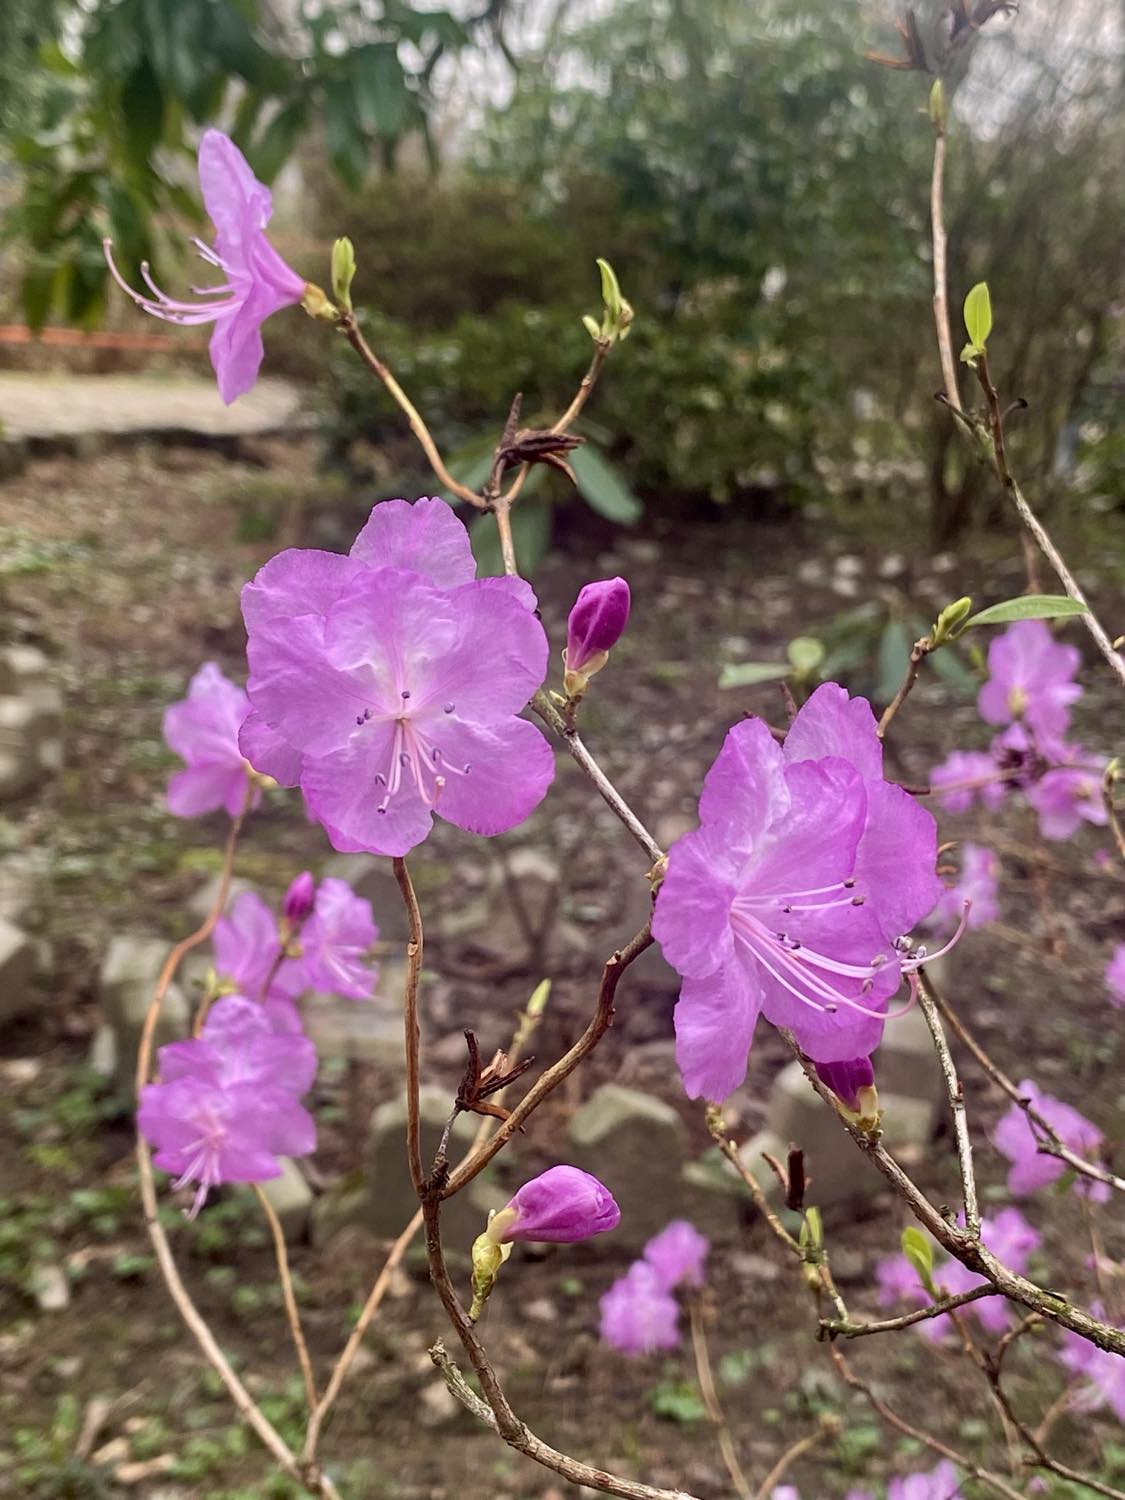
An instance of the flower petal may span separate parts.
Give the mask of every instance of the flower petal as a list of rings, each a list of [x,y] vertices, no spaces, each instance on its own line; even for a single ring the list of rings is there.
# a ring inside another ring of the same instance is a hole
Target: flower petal
[[[450,589],[475,579],[476,566],[466,528],[448,504],[440,498],[422,498],[412,503],[399,499],[381,502],[374,507],[352,546],[349,555],[375,569],[394,568],[409,570],[423,577],[437,588]]]
[[[865,780],[877,779],[882,777],[882,746],[877,733],[877,724],[868,701],[861,697],[851,697],[844,688],[835,683],[827,682],[818,687],[798,712],[784,742],[785,761],[814,760],[829,756],[839,757],[850,762]]]
[[[466,831],[489,836],[504,832],[524,821],[543,799],[555,775],[555,753],[537,728],[524,720],[513,717],[493,726],[448,721],[437,726],[431,737],[445,760],[463,774],[447,773],[434,809],[440,816]]]
[[[737,958],[733,958],[707,977],[685,979],[675,1010],[676,1058],[688,1096],[720,1103],[743,1082],[762,996],[755,976]]]

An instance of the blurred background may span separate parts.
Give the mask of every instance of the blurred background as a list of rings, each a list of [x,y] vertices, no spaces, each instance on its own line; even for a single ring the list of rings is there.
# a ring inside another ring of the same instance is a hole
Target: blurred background
[[[292,308],[268,322],[260,385],[228,410],[218,402],[202,331],[155,323],[109,281],[102,237],[134,285],[142,261],[173,296],[201,277],[188,238],[208,235],[193,168],[201,129],[222,125],[275,193],[271,237],[292,267],[325,286],[334,237],[354,239],[364,331],[420,408],[456,476],[478,485],[515,391],[531,426],[565,408],[591,355],[581,315],[600,311],[595,256],[609,257],[637,314],[580,422],[574,487],[540,467],[513,513],[518,552],[536,584],[556,654],[574,593],[588,579],[622,572],[634,587],[634,620],[585,710],[589,738],[665,844],[692,822],[699,782],[729,724],[747,710],[782,718],[775,678],[835,678],[885,704],[937,608],[968,592],[982,605],[1025,587],[1018,536],[989,470],[970,456],[942,405],[931,309],[929,75],[907,68],[891,7],[857,0],[205,0],[0,0],[0,1127],[15,1146],[0,1157],[0,1492],[21,1496],[231,1500],[296,1493],[270,1471],[186,1345],[138,1227],[125,1078],[154,966],[215,877],[223,819],[181,824],[167,814],[161,717],[203,659],[245,677],[238,587],[283,545],[347,548],[374,500],[435,492],[399,412],[334,332]],[[1011,463],[1115,634],[1125,628],[1125,284],[1125,9],[1120,0],[1025,1],[1019,15],[998,14],[950,59],[946,209],[955,346],[965,291],[987,278],[996,318],[989,359],[1004,400],[1028,403],[1008,421]],[[606,1087],[638,1130],[616,1164],[664,1223],[687,1204],[714,1241],[719,1382],[748,1465],[759,1472],[827,1411],[846,1417],[843,1436],[795,1473],[807,1497],[880,1484],[919,1456],[887,1439],[826,1372],[767,1246],[724,1190],[689,1198],[710,1170],[701,1118],[680,1091],[670,1052],[676,977],[654,957],[584,1083],[517,1145],[515,1179],[559,1157],[584,1101]],[[606,891],[606,868],[633,868],[625,837],[563,765],[550,800],[525,827],[486,846],[443,826],[416,874],[432,921],[429,1078],[447,1090],[460,1074],[464,1023],[495,1047],[543,973],[556,981],[536,1051],[551,1057],[581,1029],[603,958],[645,919],[645,881]],[[561,1446],[716,1496],[726,1483],[686,1355],[633,1367],[595,1343],[596,1297],[630,1259],[626,1245],[520,1259],[523,1293],[490,1309],[489,1333],[528,1420]],[[1104,1128],[1121,1121],[1120,1067],[1089,942],[1125,938],[1125,892],[1081,837],[1043,862],[1029,827],[1002,811],[986,832],[1004,858],[1005,924],[971,937],[980,1029],[1003,1051],[1014,1035]],[[424,1352],[438,1325],[423,1273],[409,1261],[331,1433],[351,1495],[558,1497],[566,1492],[448,1407]],[[323,1143],[287,1220],[315,1357],[327,1368],[391,1232],[372,1109],[395,1101],[400,1067],[382,1012],[370,1035],[328,1034],[317,1089]],[[168,1209],[193,1287],[284,1432],[301,1423],[267,1245],[252,1202],[230,1193],[192,1227]],[[934,657],[888,750],[894,775],[915,784],[954,746],[983,744],[973,708],[980,658],[952,647]],[[993,1455],[989,1408],[953,1358],[902,1339],[888,1358],[918,1416],[941,1409],[962,1445]],[[273,897],[299,868],[329,869],[326,840],[279,793],[251,825],[238,873]],[[861,1308],[874,1309],[872,1264],[898,1246],[892,1206],[847,1180],[836,1269]],[[742,1137],[768,1124],[782,1051],[764,1037],[731,1116]],[[1121,1480],[1125,1451],[1092,1421],[1059,1426],[1071,1457]],[[404,935],[389,881],[354,868],[384,933],[388,1007]],[[1101,751],[1120,739],[1121,713],[1090,672],[1078,728]],[[930,1111],[912,1148],[932,1187],[952,1181],[927,1085],[907,1083]],[[645,1177],[657,1110],[680,1166]],[[1033,937],[1045,867],[1061,904],[1048,938]],[[1048,1240],[1082,1288],[1082,1255],[1060,1223]],[[919,6],[922,49],[936,58],[943,8]],[[1028,1398],[1052,1399],[1050,1371],[1024,1368]],[[473,526],[481,567],[498,568],[492,532]],[[533,920],[496,924],[514,886]]]

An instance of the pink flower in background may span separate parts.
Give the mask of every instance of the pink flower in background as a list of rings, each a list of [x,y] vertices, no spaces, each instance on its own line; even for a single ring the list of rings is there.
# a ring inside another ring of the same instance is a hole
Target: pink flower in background
[[[759,1012],[775,1025],[793,1028],[802,1047],[818,1062],[843,1061],[870,1054],[882,1036],[887,1001],[920,961],[905,956],[899,939],[930,911],[944,889],[935,873],[935,820],[902,789],[883,780],[881,746],[869,704],[832,683],[817,688],[797,715],[782,749],[761,720],[746,720],[732,728],[704,783],[699,809],[701,827],[675,843],[655,908],[653,932],[684,981],[676,1011],[677,1058],[688,1095],[721,1101],[742,1082]]]
[[[1082,1384],[1073,1399],[1073,1405],[1087,1412],[1108,1407],[1120,1422],[1125,1423],[1125,1359],[1097,1347],[1076,1333],[1064,1331],[1062,1335],[1063,1346],[1059,1356],[1061,1362]],[[1099,1317],[1105,1317],[1102,1308],[1095,1303],[1091,1310]]]
[[[876,1264],[875,1269],[879,1305],[883,1307],[893,1306],[901,1300],[908,1300],[923,1306],[931,1300],[919,1278],[917,1270],[905,1254],[901,1253],[880,1259]]]
[[[954,885],[946,889],[930,918],[931,925],[938,929],[955,927],[961,919],[966,902],[970,903],[965,919],[969,929],[981,927],[997,920],[999,861],[994,850],[966,841],[961,847],[961,872]]]
[[[242,592],[251,672],[248,690],[255,711],[242,744],[248,755],[259,754],[265,729],[286,749],[256,761],[266,774],[296,773],[310,809],[337,849],[402,855],[426,837],[435,813],[471,832],[493,835],[520,824],[543,798],[554,774],[554,755],[538,729],[517,716],[546,674],[547,640],[530,607],[535,599],[522,579],[473,579],[474,565],[465,527],[441,500],[422,500],[413,506],[396,500],[376,506],[348,556],[296,549],[277,555]]]
[[[282,917],[291,930],[299,930],[312,911],[316,892],[314,876],[308,871],[304,871],[293,880],[287,890],[282,905]]]
[[[305,1036],[274,1030],[266,1008],[237,995],[215,1001],[200,1036],[159,1049],[160,1079],[142,1089],[137,1126],[155,1149],[154,1164],[177,1177],[176,1188],[193,1182],[197,1189],[191,1212],[196,1215],[211,1189],[221,1184],[266,1181],[281,1174],[280,1156],[306,1155],[315,1148],[315,1125],[298,1099],[310,1087],[316,1068],[316,1052]]]
[[[1004,725],[1020,718],[1035,734],[1053,738],[1064,734],[1068,725],[1070,705],[1082,696],[1083,689],[1073,681],[1082,657],[1075,647],[1057,643],[1044,620],[1020,620],[993,638],[988,651],[989,678],[978,695],[978,709],[985,722]]]
[[[919,1472],[893,1478],[887,1487],[887,1500],[958,1500],[962,1493],[956,1469],[948,1460],[942,1460],[928,1473]]]
[[[1059,840],[1070,839],[1084,820],[1095,826],[1105,826],[1108,816],[1102,796],[1101,777],[1104,761],[1086,754],[1080,746],[1058,746],[1058,764],[1026,788],[1026,798],[1038,815],[1040,832],[1046,839]]]
[[[489,1227],[489,1237],[499,1244],[521,1241],[556,1243],[574,1243],[614,1229],[620,1221],[620,1210],[612,1195],[597,1178],[573,1166],[561,1165],[550,1169],[522,1185],[505,1207],[498,1211]]]
[[[216,287],[195,289],[201,300],[190,302],[171,299],[153,283],[146,263],[140,268],[149,292],[140,294],[126,283],[113,259],[109,240],[105,241],[105,253],[114,279],[139,307],[157,317],[181,325],[215,324],[209,351],[222,400],[228,405],[254,385],[264,356],[260,325],[281,308],[301,303],[307,283],[287,266],[264,234],[272,212],[272,194],[254,176],[242,153],[226,135],[214,129],[204,132],[198,152],[199,180],[204,203],[217,232],[213,250],[195,240],[200,256],[226,279]]]
[[[177,817],[192,817],[223,808],[234,818],[245,805],[249,767],[239,747],[239,731],[250,707],[246,693],[227,678],[215,662],[207,662],[193,675],[186,698],[169,706],[164,713],[163,732],[167,745],[186,762],[186,769],[173,776],[167,788],[168,809]],[[255,789],[253,806],[261,796]]]
[[[669,1291],[682,1284],[692,1287],[703,1285],[705,1262],[710,1249],[710,1241],[685,1220],[673,1220],[645,1245],[642,1258],[655,1272],[662,1286]]]
[[[566,689],[569,694],[584,689],[587,680],[605,665],[609,651],[617,642],[627,625],[631,601],[629,586],[623,578],[616,578],[586,584],[581,590],[568,618],[567,643],[564,655],[566,670]]]
[[[930,784],[933,789],[948,788],[937,799],[943,810],[955,814],[967,812],[977,799],[987,808],[994,809],[1000,805],[1007,789],[993,756],[985,752],[964,751],[956,750],[930,772]]]
[[[277,919],[270,907],[254,891],[244,891],[235,898],[228,911],[216,924],[212,937],[214,967],[220,978],[232,984],[237,991],[258,1000],[279,956],[281,947]]]
[[[1008,1189],[1014,1196],[1024,1197],[1058,1180],[1069,1169],[1061,1159],[1039,1150],[1036,1136],[1024,1110],[1014,1101],[995,1127],[993,1144],[1012,1163],[1007,1180]],[[1041,1093],[1033,1081],[1026,1079],[1019,1084],[1019,1092],[1048,1123],[1066,1147],[1085,1158],[1095,1160],[1103,1141],[1102,1132],[1074,1108],[1052,1096]],[[1107,1186],[1079,1176],[1074,1183],[1075,1191],[1096,1201],[1107,1201],[1110,1191]]]
[[[1125,944],[1120,944],[1115,947],[1113,955],[1106,971],[1105,977],[1111,1005],[1117,1008],[1125,1007]]]
[[[355,1000],[371,999],[377,979],[377,969],[367,956],[378,935],[370,903],[357,895],[345,881],[327,877],[316,890],[312,913],[305,922],[299,937],[300,956],[283,963],[278,975],[278,987],[281,992],[293,996],[308,990],[320,991]]]
[[[679,1308],[676,1300],[662,1284],[658,1275],[646,1261],[639,1260],[600,1297],[600,1338],[628,1356],[639,1356],[677,1347],[680,1343]]]

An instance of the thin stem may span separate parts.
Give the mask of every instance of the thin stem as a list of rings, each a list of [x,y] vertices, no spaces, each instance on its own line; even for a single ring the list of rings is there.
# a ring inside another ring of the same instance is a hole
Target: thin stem
[[[974,1239],[980,1235],[981,1219],[976,1187],[972,1148],[964,1099],[964,1090],[947,1043],[933,995],[923,971],[918,974],[918,1003],[931,1035],[945,1084],[948,1103],[952,1113],[962,1187],[966,1230]]]
[[[884,738],[892,721],[912,689],[917,678],[919,667],[921,663],[931,650],[931,642],[928,635],[916,641],[912,648],[904,677],[894,697],[885,710],[878,724],[877,733],[880,739]]]
[[[754,1500],[769,1500],[775,1487],[792,1465],[802,1456],[823,1440],[831,1428],[816,1431],[797,1441],[784,1451],[762,1481],[755,1494]]]
[[[185,1287],[160,1218],[150,1151],[144,1137],[138,1133],[136,1145],[139,1184],[144,1220],[163,1278],[179,1314],[196,1340],[203,1355],[221,1379],[236,1409],[284,1472],[321,1500],[340,1500],[334,1484],[315,1465],[300,1462],[273,1425],[266,1418],[234,1370]],[[233,874],[234,856],[243,821],[253,790],[248,786],[246,801],[240,813],[233,819],[224,850],[220,882],[212,907],[198,929],[173,947],[159,974],[139,1039],[136,1076],[138,1096],[149,1077],[154,1036],[163,1000],[184,956],[209,938],[226,904]]]
[[[491,1137],[454,1171],[441,1193],[441,1199],[450,1198],[482,1171],[545,1098],[562,1083],[597,1045],[612,1022],[616,992],[622,976],[631,963],[652,944],[651,925],[647,924],[621,949],[612,954],[604,966],[594,1013],[582,1035],[564,1055],[543,1072]]]
[[[566,431],[581,413],[598,379],[612,345],[611,340],[597,339],[591,362],[579,385],[578,389],[568,408],[549,430],[553,435]],[[502,498],[509,506],[517,497],[526,481],[531,466],[525,463],[520,469],[512,484]]]
[[[741,1158],[736,1147],[726,1134],[720,1109],[714,1105],[708,1105],[704,1114],[707,1128],[714,1142],[742,1179],[759,1211],[776,1238],[793,1254],[799,1259],[803,1259],[802,1251],[798,1241],[784,1226],[770,1204],[766,1195],[757,1179]]]
[[[256,1194],[267,1220],[274,1242],[277,1267],[289,1326],[305,1386],[309,1412],[313,1411],[317,1404],[317,1395],[312,1367],[303,1331],[289,1264],[284,1232],[277,1214],[260,1184],[254,1184]]]
[[[495,517],[500,543],[504,569],[506,576],[519,576],[512,532],[510,510],[512,497],[505,496],[498,499],[491,505]]]
[[[943,204],[946,143],[944,122],[935,121],[935,135],[931,187],[931,220],[933,275],[933,308],[945,393],[951,407],[960,408],[960,398],[950,329],[947,287],[947,238],[944,226],[944,208]]]
[[[830,1351],[833,1362],[847,1385],[864,1396],[871,1406],[891,1427],[953,1463],[969,1477],[988,1485],[1008,1500],[1023,1500],[1023,1496],[1001,1477],[975,1463],[972,1459],[925,1431],[913,1425],[892,1409],[852,1368],[839,1348],[833,1344]]]
[[[404,999],[405,1083],[407,1111],[406,1132],[408,1164],[414,1189],[421,1199],[424,1185],[420,1132],[420,1031],[418,1011],[418,993],[422,967],[424,940],[421,914],[409,872],[404,859],[396,856],[392,861],[393,872],[406,908],[410,934],[407,949],[407,970]]]
[[[485,509],[485,502],[481,496],[455,479],[449,472],[423,418],[409,399],[391,372],[370,347],[359,328],[354,313],[349,310],[342,310],[336,325],[366,365],[384,386],[406,416],[412,431],[431,466],[444,488],[478,509]]]
[[[1002,1295],[995,1286],[987,1285],[954,1296],[944,1297],[929,1305],[894,1318],[864,1323],[856,1323],[849,1321],[822,1319],[820,1325],[822,1331],[831,1337],[842,1337],[850,1339],[899,1330],[930,1319],[941,1316],[953,1310],[984,1298]]]
[[[541,688],[531,700],[531,707],[549,728],[564,741],[570,753],[585,773],[603,799],[637,842],[654,865],[664,858],[662,849],[606,776],[573,727],[567,725],[566,720]]]
[[[1055,1156],[1081,1175],[1104,1184],[1125,1193],[1125,1180],[1106,1169],[1079,1156],[1064,1144],[1052,1125],[1032,1104],[1007,1074],[995,1063],[969,1031],[948,1000],[930,982],[930,989],[939,1012],[985,1072],[1024,1112],[1030,1122],[1042,1135],[1038,1142],[1038,1151]]]
[[[1125,861],[1125,825],[1117,808],[1115,794],[1117,782],[1121,775],[1120,762],[1114,758],[1106,766],[1102,781],[1103,800],[1107,816],[1107,821],[1119,854]]]
[[[994,1360],[986,1370],[995,1400],[1011,1425],[1033,1454],[1035,1466],[1045,1469],[1068,1481],[1078,1484],[1112,1500],[1125,1500],[1125,1492],[1080,1471],[1071,1468],[1052,1457],[1043,1446],[1038,1434],[1034,1432],[1017,1416],[1003,1387],[999,1363]]]
[[[571,1482],[628,1500],[695,1500],[683,1492],[660,1489],[591,1466],[554,1449],[532,1432],[513,1410],[476,1330],[453,1288],[443,1254],[440,1229],[440,1198],[429,1195],[423,1205],[431,1281],[458,1335],[481,1386],[492,1420],[484,1419],[509,1446]],[[431,1357],[444,1376],[453,1395],[479,1417],[483,1417],[478,1397],[466,1402],[468,1388],[462,1380],[451,1379],[451,1363],[440,1343],[431,1349]]]
[[[739,1462],[728,1423],[722,1408],[714,1381],[707,1342],[702,1301],[698,1293],[689,1296],[689,1310],[692,1346],[699,1386],[709,1418],[716,1431],[718,1446],[736,1492],[742,1500],[751,1500],[753,1492]]]
[[[302,1451],[302,1463],[311,1464],[314,1460],[323,1424],[340,1391],[368,1328],[384,1298],[395,1270],[422,1226],[423,1218],[420,1207],[395,1241],[358,1317],[346,1344],[333,1369],[323,1394],[311,1414]]]

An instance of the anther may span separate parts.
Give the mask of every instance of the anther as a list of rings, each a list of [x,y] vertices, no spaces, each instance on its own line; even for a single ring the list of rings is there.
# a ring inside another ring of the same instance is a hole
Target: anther
[[[402,690],[400,695],[403,700],[409,700],[411,697],[411,690]]]
[[[443,705],[443,711],[447,714],[453,713],[455,709],[455,705],[453,702],[449,702]]]
[[[856,883],[856,877],[848,877],[841,883],[845,889],[851,889],[855,887]]]
[[[851,903],[852,907],[862,907],[865,903],[865,896],[859,895],[852,898]]]

